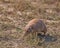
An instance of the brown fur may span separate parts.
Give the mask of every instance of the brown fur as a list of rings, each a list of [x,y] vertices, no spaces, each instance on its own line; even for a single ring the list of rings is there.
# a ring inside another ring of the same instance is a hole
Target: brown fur
[[[28,23],[25,27],[25,32],[23,37],[24,37],[31,33],[44,33],[44,36],[46,34],[47,30],[46,26],[43,22],[42,20],[38,19],[32,19],[32,20],[28,22]]]

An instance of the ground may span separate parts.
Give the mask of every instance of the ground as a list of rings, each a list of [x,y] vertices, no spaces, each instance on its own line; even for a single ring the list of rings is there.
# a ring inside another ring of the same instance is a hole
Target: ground
[[[0,48],[60,48],[60,0],[0,0]],[[50,35],[46,35],[45,38],[41,39],[44,40],[41,44],[41,40],[39,40],[39,42],[35,39],[30,38],[30,40],[28,36],[27,38],[28,40],[25,39],[25,41],[21,41],[21,37],[23,34],[24,30],[23,30],[26,24],[32,19],[35,18],[39,18],[43,20],[44,23],[45,21],[47,28],[47,33]]]

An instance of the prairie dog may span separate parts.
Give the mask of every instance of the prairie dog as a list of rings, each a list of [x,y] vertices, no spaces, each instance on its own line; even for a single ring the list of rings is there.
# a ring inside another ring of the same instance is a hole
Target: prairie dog
[[[42,20],[36,18],[34,19],[33,19],[30,21],[28,23],[25,27],[25,29],[24,27],[25,32],[23,36],[24,37],[30,34],[31,33],[44,33],[44,36],[46,34],[47,30],[46,26]]]

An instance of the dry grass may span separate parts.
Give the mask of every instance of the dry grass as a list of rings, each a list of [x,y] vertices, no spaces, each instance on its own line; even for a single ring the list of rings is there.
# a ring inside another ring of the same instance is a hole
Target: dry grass
[[[60,48],[60,1],[58,0],[0,0],[0,48]],[[51,36],[53,37],[57,39],[57,40],[53,42],[54,41],[49,40],[51,41],[46,41],[46,38],[45,41],[43,43],[39,43],[43,41],[40,40],[39,42],[36,40],[36,36],[34,39],[31,37],[30,38],[28,37],[27,36],[27,40],[23,42],[24,41],[20,41],[20,39],[23,34],[23,29],[29,20],[33,19],[34,18],[40,18],[46,20],[45,22],[48,29],[47,33],[48,31],[48,34],[52,35],[48,37],[52,37]]]

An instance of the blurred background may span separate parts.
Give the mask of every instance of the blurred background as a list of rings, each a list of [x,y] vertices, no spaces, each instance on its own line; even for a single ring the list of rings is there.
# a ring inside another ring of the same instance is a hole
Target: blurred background
[[[0,48],[60,48],[60,0],[0,0]],[[40,47],[38,43],[37,45],[38,41],[31,39],[29,40],[28,38],[28,41],[23,42],[22,40],[21,42],[19,41],[21,37],[22,36],[24,31],[23,30],[26,24],[32,19],[35,18],[39,18],[45,20],[46,25],[48,30],[47,32],[52,36],[56,37],[58,39],[56,41],[52,42],[44,42],[41,46],[40,44]]]

